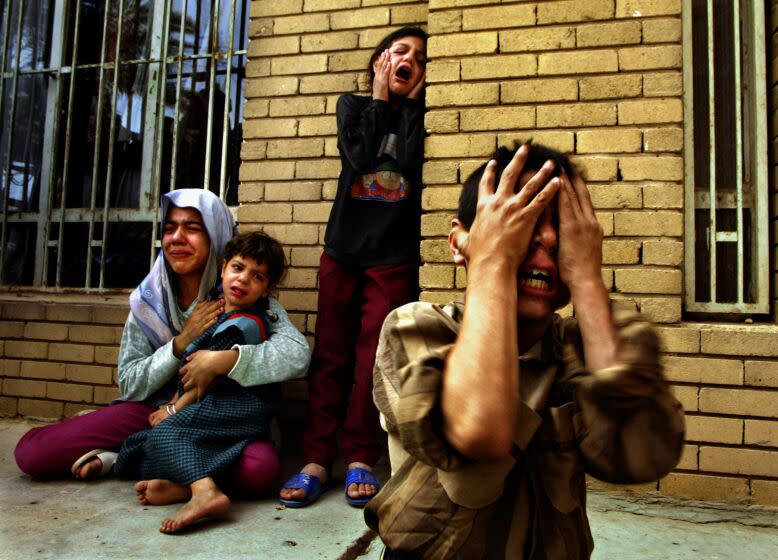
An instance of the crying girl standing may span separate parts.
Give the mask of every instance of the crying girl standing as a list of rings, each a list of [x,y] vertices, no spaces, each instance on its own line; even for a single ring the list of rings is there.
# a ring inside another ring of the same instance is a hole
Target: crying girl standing
[[[372,400],[372,373],[380,329],[389,311],[417,298],[424,129],[424,98],[427,35],[422,29],[407,27],[394,31],[383,39],[372,54],[368,70],[372,89],[371,97],[344,93],[337,102],[338,146],[342,164],[336,197],[330,214],[320,266],[315,348],[308,378],[311,410],[303,447],[305,466],[281,488],[281,502],[289,507],[304,507],[316,500],[329,479],[337,452],[336,432],[340,430],[340,447],[347,466],[345,497],[350,504],[361,508],[381,487],[371,471],[383,451],[378,413]]]

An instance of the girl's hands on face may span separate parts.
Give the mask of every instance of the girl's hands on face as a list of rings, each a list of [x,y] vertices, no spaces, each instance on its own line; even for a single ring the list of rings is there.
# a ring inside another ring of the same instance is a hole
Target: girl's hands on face
[[[388,50],[386,50],[378,56],[373,65],[374,74],[372,99],[387,101],[389,100],[389,85],[392,67],[391,56]]]

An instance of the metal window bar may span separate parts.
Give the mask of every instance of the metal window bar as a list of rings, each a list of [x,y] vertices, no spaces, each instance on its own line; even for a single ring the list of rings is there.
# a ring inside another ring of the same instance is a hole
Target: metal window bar
[[[685,285],[686,309],[693,312],[739,313],[769,313],[769,277],[767,237],[768,225],[766,168],[767,164],[765,120],[767,113],[764,91],[765,77],[764,44],[764,16],[758,2],[751,0],[733,0],[733,19],[732,24],[735,92],[734,97],[735,148],[734,161],[736,182],[733,195],[717,191],[716,109],[714,100],[716,63],[714,53],[714,22],[713,13],[716,1],[706,0],[707,33],[708,107],[695,107],[692,90],[694,81],[693,64],[684,64],[685,147],[686,205],[685,221],[686,239]],[[695,263],[695,212],[699,209],[708,209],[707,238],[710,301],[697,301],[696,284],[699,263]],[[717,278],[718,243],[732,243],[736,245],[737,255],[736,302],[718,302]],[[693,144],[696,140],[693,116],[695,111],[708,111],[710,152],[708,163],[695,161]],[[685,60],[695,60],[691,43],[692,31],[692,0],[685,0],[683,14]],[[736,213],[736,231],[718,229],[717,210],[734,209]],[[695,165],[708,165],[709,181],[707,192],[695,190]],[[747,209],[751,214],[752,262],[746,262],[746,229],[744,218]],[[746,275],[752,276],[753,301],[746,301]],[[747,171],[751,180],[748,185],[743,180]],[[748,199],[743,195],[747,185],[749,189]],[[744,120],[751,124],[744,131]],[[743,60],[743,51],[749,57]]]
[[[220,0],[211,3],[211,42],[200,38],[200,22],[204,13],[202,2],[197,2],[194,34],[194,53],[185,55],[186,18],[189,10],[189,0],[180,0],[181,10],[178,52],[171,57],[168,52],[173,0],[160,0],[154,3],[154,32],[149,32],[150,41],[159,40],[147,58],[122,60],[122,24],[126,0],[107,0],[104,14],[100,63],[78,63],[81,0],[76,0],[71,59],[68,66],[63,59],[68,32],[68,15],[72,0],[55,0],[49,64],[42,68],[20,69],[20,58],[26,0],[11,0],[3,11],[4,42],[0,72],[0,118],[4,117],[7,84],[11,83],[9,117],[3,126],[9,131],[5,165],[6,178],[10,177],[18,82],[21,76],[43,75],[48,78],[46,121],[39,184],[40,189],[38,211],[23,210],[11,213],[9,205],[9,188],[5,188],[2,198],[2,233],[0,241],[0,262],[5,262],[8,224],[33,224],[37,226],[33,285],[46,288],[49,265],[49,250],[57,251],[54,290],[63,290],[61,283],[64,249],[69,242],[65,225],[72,223],[88,224],[85,290],[91,290],[94,250],[100,248],[100,277],[98,290],[104,289],[109,224],[120,222],[152,222],[150,260],[154,259],[157,246],[158,201],[161,189],[166,91],[169,64],[176,68],[176,88],[172,129],[173,148],[171,153],[170,188],[176,188],[177,145],[180,134],[180,107],[184,62],[191,61],[190,87],[195,90],[201,61],[210,68],[204,189],[209,187],[211,170],[210,165],[214,118],[222,118],[219,194],[226,195],[226,173],[230,107],[235,109],[235,127],[239,122],[241,82],[236,87],[236,100],[232,99],[233,59],[245,63],[245,41],[236,50],[234,40],[237,3],[241,1],[241,33],[246,31],[248,0],[230,0],[229,43],[222,53],[219,49],[219,21],[222,9]],[[143,181],[139,209],[111,208],[111,197],[116,137],[116,115],[112,114],[108,134],[103,208],[97,209],[104,130],[103,119],[106,104],[104,84],[107,70],[113,71],[112,111],[116,108],[119,77],[123,69],[133,65],[159,66],[159,72],[150,72],[143,120],[152,122],[152,134],[144,136],[144,145],[151,145],[152,160],[144,157],[143,169],[151,170],[152,181]],[[67,189],[71,181],[70,158],[74,113],[73,104],[79,88],[78,70],[97,69],[97,111],[89,208],[72,208],[67,206]],[[57,177],[56,162],[61,130],[60,113],[64,101],[67,107],[64,141],[64,161],[61,172],[60,205],[53,207]],[[213,115],[216,74],[225,76],[225,101],[223,115]],[[109,19],[117,1],[118,11],[114,61],[107,61]],[[14,6],[19,10],[16,18],[15,59],[10,71],[7,66]],[[65,102],[61,87],[66,76],[71,78]],[[226,72],[218,72],[218,60],[227,60]],[[98,221],[102,221],[102,239],[95,239]],[[206,53],[199,53],[200,44],[209,44],[213,47]],[[48,239],[53,224],[59,227],[54,240]],[[4,281],[0,269],[0,284]]]

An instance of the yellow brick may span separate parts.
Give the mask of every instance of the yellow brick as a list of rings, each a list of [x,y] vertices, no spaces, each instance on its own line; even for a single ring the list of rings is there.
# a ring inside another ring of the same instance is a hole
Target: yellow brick
[[[363,71],[368,67],[370,55],[369,51],[356,51],[354,52],[343,52],[334,54],[329,56],[326,68],[329,72],[356,71]]]
[[[264,117],[268,116],[270,101],[266,99],[261,99],[256,98],[252,99],[246,99],[244,105],[244,112],[246,119],[252,119],[258,117]]]
[[[241,149],[241,157],[243,161],[262,159],[265,159],[267,154],[267,141],[249,141],[251,140],[243,142]],[[241,192],[241,195],[246,194]]]
[[[121,396],[120,392],[117,387],[94,387],[94,395],[93,399],[95,404],[108,404]]]
[[[759,505],[772,506],[778,506],[778,482],[774,481],[760,480],[752,480],[751,485],[752,497],[755,503]]]
[[[612,18],[614,14],[614,0],[588,0],[584,2],[577,0],[566,0],[568,1],[546,2],[538,3],[537,10],[537,23],[541,24],[563,22],[573,22],[608,19]]]
[[[322,198],[325,200],[334,200],[336,195],[338,186],[336,181],[324,181],[322,189]]]
[[[93,322],[93,308],[85,305],[63,305],[59,306],[51,305],[46,307],[45,311],[47,320],[52,321],[58,321],[72,323]]]
[[[419,5],[415,5],[392,7],[391,10],[391,24],[395,25],[402,24],[414,24],[421,25],[427,22],[428,18],[428,9],[426,5],[421,4]]]
[[[67,326],[63,324],[51,323],[36,323],[32,322],[24,325],[23,336],[26,339],[41,340],[62,341],[66,339],[68,330]],[[23,323],[17,323],[19,326]]]
[[[318,295],[316,291],[311,291],[296,290],[292,291],[285,291],[280,294],[279,301],[285,309],[295,311],[315,311],[317,308],[317,303]]]
[[[428,157],[437,158],[474,157],[480,156],[489,157],[493,153],[496,147],[496,140],[493,135],[483,134],[459,134],[457,135],[446,135],[430,136],[425,139],[425,153]]]
[[[622,21],[599,24],[595,24],[579,26],[577,30],[577,47],[589,47],[632,44],[640,44],[642,35],[640,22],[636,21]]]
[[[102,384],[106,385],[112,383],[113,372],[113,368],[105,366],[98,366],[79,364],[68,364],[62,366],[65,373],[65,378],[69,381],[73,381],[83,383],[98,384]]]
[[[313,268],[304,269],[296,268],[292,268],[284,278],[282,284],[285,289],[299,288],[314,289],[317,287],[317,269]]]
[[[577,133],[576,149],[577,153],[583,154],[588,153],[623,153],[640,152],[642,141],[642,133],[639,129],[618,128],[616,129],[598,129],[581,131]]]
[[[674,18],[666,19],[647,19],[642,21],[642,39],[644,44],[653,43],[671,43],[673,42],[680,43],[682,38],[682,27],[680,19]]]
[[[0,397],[0,417],[12,417],[17,416],[18,412],[18,399],[5,397]]]
[[[659,484],[660,491],[671,495],[700,500],[739,502],[746,500],[749,496],[748,479],[685,473],[671,473],[661,480]]]
[[[3,393],[5,396],[28,397],[45,397],[46,393],[46,382],[42,381],[21,379],[13,379],[7,378],[3,380]]]
[[[617,291],[631,293],[672,294],[680,294],[681,290],[681,274],[679,270],[663,269],[642,268],[640,269],[618,269],[615,272]]]
[[[421,243],[420,249],[422,260],[427,263],[435,262],[438,263],[448,263],[452,262],[451,254],[448,243],[446,239],[423,239]]]
[[[542,128],[547,127],[562,127],[599,126],[615,125],[617,116],[615,105],[607,103],[580,103],[574,104],[545,105],[537,107],[537,126]]]
[[[28,364],[33,362],[16,360],[0,359],[0,378],[5,377],[19,377],[21,369],[23,364]]]
[[[292,221],[292,205],[281,203],[267,203],[255,205],[246,205],[238,207],[238,220],[241,222],[266,223],[288,223]]]
[[[25,332],[25,323],[20,321],[19,322],[9,321],[0,321],[0,338],[19,338],[26,337]],[[35,324],[35,322],[27,325],[28,326]]]
[[[361,0],[306,0],[304,7],[305,12],[314,12],[357,8],[361,6]]]
[[[438,212],[423,214],[421,218],[421,234],[426,237],[439,236],[447,236],[451,228],[451,222],[455,215],[454,213],[449,213]]]
[[[330,18],[328,14],[306,14],[297,16],[281,17],[275,18],[273,31],[275,35],[282,35],[297,34],[305,32],[309,32],[326,31],[330,29]],[[341,19],[341,16],[332,19]],[[385,23],[388,23],[388,17]]]
[[[666,356],[664,360],[666,377],[672,382],[697,383],[728,385],[743,385],[743,364],[741,360],[732,359],[706,358],[682,356]]]
[[[310,203],[294,204],[293,221],[302,223],[309,222],[319,222],[326,223],[329,217],[332,205],[330,202],[320,202],[316,203]]]
[[[428,29],[431,34],[439,34],[457,32],[462,30],[462,11],[458,10],[450,10],[452,11],[434,12],[430,12],[428,18]]]
[[[422,292],[419,299],[421,301],[443,305],[453,301],[462,301],[463,295],[458,291],[431,291],[427,290]]]
[[[698,456],[699,448],[695,445],[684,445],[679,463],[676,467],[677,469],[690,470],[698,470]]]
[[[743,441],[743,420],[730,418],[695,416],[686,416],[686,440],[696,442],[724,443],[729,444],[741,444]]]
[[[107,364],[114,365],[118,363],[118,347],[107,347],[95,346],[95,362],[101,364]]]
[[[702,387],[700,391],[699,401],[701,412],[741,416],[756,416],[768,418],[778,418],[778,395],[773,391],[764,391],[748,389],[718,388]]]
[[[292,54],[300,52],[300,38],[295,36],[289,36],[287,37],[273,37],[252,39],[249,43],[248,52],[250,58],[259,57],[268,57],[281,54]]]
[[[755,361],[747,360],[745,363],[745,384],[749,385],[771,387],[778,387],[778,362],[768,361]]]
[[[594,207],[598,209],[615,208],[638,208],[642,207],[641,188],[634,185],[626,184],[611,183],[604,185],[590,185],[589,189]]]
[[[339,157],[339,151],[337,145],[337,137],[329,137],[324,139],[325,141],[325,157]]]
[[[744,437],[746,445],[778,447],[778,422],[774,421],[750,420],[746,418]]]
[[[680,237],[683,233],[683,217],[680,212],[666,211],[649,211],[633,212],[626,211],[614,213],[614,230],[616,235],[625,236],[657,236]]]
[[[48,355],[49,359],[70,362],[75,362],[88,363],[93,361],[94,357],[94,347],[90,345],[76,344],[71,344],[53,343],[49,345]]]
[[[454,266],[432,265],[427,264],[422,266],[419,271],[419,284],[422,289],[429,288],[454,288]]]
[[[463,266],[456,267],[455,280],[455,284],[458,289],[463,289],[467,287],[467,269]]]
[[[315,267],[319,266],[322,250],[318,247],[293,247],[291,251],[291,257],[290,261],[292,266],[297,267]]]
[[[644,123],[655,124],[669,122],[680,122],[682,119],[682,103],[680,99],[660,99],[656,100],[646,100],[624,101],[618,104],[618,109],[619,125]]]
[[[683,129],[674,127],[670,128],[663,128],[649,129],[644,131],[643,151],[647,152],[680,152],[683,147]]]
[[[422,208],[425,210],[457,210],[459,195],[461,190],[460,187],[441,187],[428,185],[424,190],[422,194]]]
[[[682,184],[650,184],[643,187],[643,199],[645,208],[682,208],[684,193]]]
[[[725,354],[764,357],[778,357],[778,348],[774,343],[775,333],[772,329],[763,329],[751,327],[722,327],[718,326],[714,329],[703,329],[701,333],[702,352],[712,354]]]
[[[292,179],[294,176],[294,171],[295,163],[291,161],[263,161],[246,165],[242,165],[240,169],[240,181],[263,180],[271,180]]]
[[[603,241],[603,264],[638,264],[640,255],[640,242],[632,240],[621,240],[607,239]]]
[[[680,297],[640,297],[640,311],[651,321],[655,323],[677,323],[681,321],[682,317],[682,303]]]
[[[326,55],[306,55],[290,57],[273,57],[271,64],[271,73],[274,75],[291,75],[326,72],[328,68],[328,59]]]
[[[429,161],[424,164],[423,171],[423,180],[424,184],[438,184],[457,183],[458,179],[458,166],[457,162],[449,161]]]
[[[573,74],[577,75],[589,73],[614,72],[618,70],[618,57],[616,51],[606,50],[579,50],[571,52],[540,54],[538,60],[538,75],[559,74]]]
[[[429,0],[428,2],[430,10],[444,9],[456,7],[490,4],[499,4],[501,0]],[[386,1],[384,0],[370,0],[373,1]]]
[[[629,17],[644,18],[652,16],[672,15],[681,13],[681,0],[616,0],[616,18]]]
[[[537,59],[535,55],[522,54],[516,55],[500,54],[502,55],[473,58],[466,58],[461,61],[461,72],[463,80],[491,79],[533,76],[537,73]]]
[[[289,158],[316,157],[321,157],[324,153],[324,143],[323,139],[315,138],[309,139],[296,139],[274,140],[267,143],[267,157],[272,159]]]
[[[645,97],[681,96],[683,92],[683,85],[682,74],[679,72],[673,72],[671,73],[653,73],[644,75],[643,82],[643,89]]]
[[[512,146],[516,143],[520,144],[530,139],[537,144],[542,144],[563,153],[569,154],[574,150],[575,144],[575,137],[574,132],[549,130],[525,130],[519,133],[504,133],[498,134],[498,145],[505,146]]]
[[[296,135],[297,131],[298,121],[292,118],[285,118],[281,119],[268,119],[252,120],[247,122],[244,129],[244,137],[249,138],[291,137]]]
[[[258,78],[250,80],[247,84],[245,94],[247,98],[258,97],[271,97],[285,95],[293,95],[299,93],[298,88],[300,80],[295,77],[273,77],[269,78]]]
[[[671,385],[671,390],[676,399],[680,402],[683,408],[687,412],[695,411],[699,410],[698,405],[698,395],[699,389],[694,386]]]
[[[487,161],[486,157],[474,160],[467,160],[459,162],[459,170],[460,182],[465,182],[476,169],[478,169],[482,165],[484,165]]]
[[[535,107],[514,107],[500,106],[491,108],[465,109],[460,112],[460,128],[463,132],[468,131],[507,130],[530,127],[535,124]]]
[[[329,116],[311,117],[302,117],[299,119],[298,132],[299,136],[312,136],[333,135],[337,135],[337,126],[336,119],[328,115]]]
[[[509,5],[503,4],[501,6],[463,10],[462,25],[462,29],[466,31],[492,28],[499,27],[501,23],[508,23],[512,27],[520,27],[531,26],[535,24],[535,5],[529,4]]]
[[[350,30],[345,32],[334,32],[319,34],[304,35],[301,39],[301,52],[314,52],[346,50],[350,51],[358,48],[359,34]]]
[[[27,378],[57,380],[64,380],[66,375],[66,364],[55,362],[26,360],[21,363],[20,375]]]
[[[115,325],[122,327],[122,330],[129,313],[129,305],[124,305],[107,307],[102,305],[98,308],[95,308],[95,318],[97,323]]]
[[[303,0],[275,0],[271,2],[265,1],[255,1],[251,2],[251,18],[266,16],[283,15],[303,12]]]
[[[578,84],[576,79],[572,78],[544,79],[536,78],[525,80],[520,80],[503,83],[501,87],[501,102],[506,103],[535,103],[540,102],[545,103],[553,101],[576,101],[578,97]]]
[[[619,71],[645,70],[672,68],[681,68],[682,64],[682,51],[680,45],[663,45],[661,46],[654,46],[632,47],[619,49],[618,53]]]
[[[18,404],[18,413],[23,416],[38,419],[61,419],[64,408],[64,403],[31,399],[19,399]]]
[[[624,157],[619,159],[619,166],[623,180],[628,181],[653,180],[664,181],[679,181],[683,179],[683,159],[679,156],[644,156]]]
[[[454,82],[460,80],[460,62],[457,60],[444,60],[440,61],[433,61],[428,64],[426,70],[426,79],[428,83]]]
[[[5,341],[4,356],[12,358],[39,359],[46,358],[48,350],[49,344],[45,342],[17,341],[10,341]]]
[[[321,182],[301,182],[297,181],[293,183],[269,183],[265,185],[265,200],[270,201],[312,200],[321,200],[322,185]]]
[[[475,33],[458,33],[453,35],[433,36],[429,38],[427,49],[429,57],[453,57],[467,55],[497,53],[498,43],[498,37],[497,32],[477,32]]]
[[[662,341],[662,349],[667,352],[684,353],[698,353],[700,348],[700,334],[698,329],[686,327],[657,327],[657,331]]]
[[[256,58],[249,60],[246,69],[246,76],[251,79],[261,77],[269,77],[271,74],[271,59],[267,58]]]
[[[331,18],[330,26],[333,30],[354,29],[363,29],[367,27],[382,26],[390,25],[390,12],[388,8],[382,7],[376,8],[371,8],[341,12]]]
[[[704,470],[744,475],[768,476],[773,477],[778,476],[778,452],[735,448],[713,447],[701,446],[700,451],[700,468]]]
[[[248,35],[250,40],[258,38],[272,35],[273,22],[273,18],[254,18],[249,21]]]
[[[479,84],[436,85],[427,88],[427,107],[449,107],[453,105],[496,105],[498,101],[500,93],[500,88],[499,84],[492,84],[485,83]]]
[[[101,327],[93,325],[74,325],[69,327],[68,332],[68,340],[71,342],[83,342],[97,344],[106,344],[119,343],[122,335],[122,328],[116,327]]]
[[[353,91],[356,87],[356,76],[349,74],[330,74],[332,75],[314,76],[307,76],[300,79],[300,93],[304,94],[334,92],[340,92]]]
[[[582,172],[585,179],[589,181],[611,181],[616,180],[618,167],[618,159],[611,157],[587,156],[577,156],[572,159]]]
[[[641,75],[626,74],[628,75],[606,76],[598,76],[584,77],[579,80],[580,100],[610,99],[636,97],[640,96],[642,91],[642,79]]]
[[[62,383],[50,382],[46,384],[46,397],[50,399],[75,402],[92,402],[93,394],[93,390],[92,386],[84,385],[80,385],[69,383]]]
[[[295,177],[298,179],[310,179],[333,178],[337,178],[341,169],[340,161],[336,160],[320,160],[302,160],[297,162],[295,170]]]
[[[680,266],[683,261],[683,243],[679,241],[667,240],[648,240],[643,242],[642,257],[643,263],[647,265],[657,265]]]
[[[278,240],[283,244],[292,245],[312,245],[318,243],[318,226],[311,224],[291,224],[287,225],[279,224],[265,226],[261,229]]]

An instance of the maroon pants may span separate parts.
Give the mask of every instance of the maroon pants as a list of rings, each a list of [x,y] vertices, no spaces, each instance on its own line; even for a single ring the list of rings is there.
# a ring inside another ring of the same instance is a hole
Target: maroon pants
[[[416,298],[418,290],[418,268],[417,264],[399,265],[385,265],[367,268],[344,265],[325,253],[321,257],[319,285],[318,310],[315,332],[315,345],[308,377],[311,413],[304,439],[304,454],[306,463],[316,463],[329,469],[337,454],[336,431],[341,428],[341,449],[347,463],[358,462],[374,465],[382,453],[381,428],[372,395],[372,374],[379,335],[384,319],[394,309]]]
[[[42,479],[69,475],[72,464],[81,456],[91,450],[98,448],[117,450],[125,438],[134,433],[151,427],[148,421],[148,415],[156,409],[145,404],[136,402],[124,402],[81,416],[74,417],[58,423],[31,429],[19,441],[15,450],[15,459],[20,469],[31,477]],[[256,441],[249,444],[238,462],[219,482],[220,488],[235,498],[251,498],[270,493],[274,490],[280,469],[278,454],[270,441]]]

